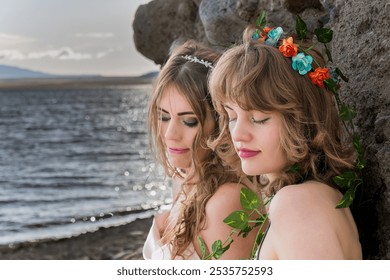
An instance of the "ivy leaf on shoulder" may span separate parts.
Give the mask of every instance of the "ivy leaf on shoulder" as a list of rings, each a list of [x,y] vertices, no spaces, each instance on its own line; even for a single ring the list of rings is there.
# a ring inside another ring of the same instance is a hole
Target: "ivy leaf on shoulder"
[[[207,251],[206,246],[204,240],[201,236],[199,236],[197,237],[198,241],[201,251],[202,255],[202,259],[205,259],[206,257]]]
[[[219,259],[222,255],[224,252],[222,242],[221,240],[216,240],[212,245],[212,249],[213,255],[215,259]]]
[[[346,208],[350,206],[352,204],[355,197],[356,188],[351,188],[347,190],[347,191],[343,196],[339,203],[337,204],[336,208]]]
[[[243,208],[247,210],[252,210],[257,209],[260,205],[261,202],[255,192],[254,192],[248,188],[242,187],[240,193],[240,201]]]
[[[248,226],[248,215],[245,211],[239,210],[240,211],[235,211],[231,213],[228,217],[223,220],[223,222],[231,227],[236,229],[245,230]]]
[[[333,181],[343,190],[347,190],[351,188],[353,185],[354,181],[358,179],[358,177],[356,173],[352,171],[347,171],[337,176],[333,177]]]

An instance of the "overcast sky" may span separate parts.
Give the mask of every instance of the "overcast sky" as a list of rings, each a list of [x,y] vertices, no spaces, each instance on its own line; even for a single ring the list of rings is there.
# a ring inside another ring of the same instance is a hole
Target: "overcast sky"
[[[132,23],[137,7],[151,0],[0,0],[0,64],[14,66],[56,74],[98,74],[108,76],[140,75],[152,71],[158,70],[158,66],[140,54],[135,48],[133,41],[133,34]]]

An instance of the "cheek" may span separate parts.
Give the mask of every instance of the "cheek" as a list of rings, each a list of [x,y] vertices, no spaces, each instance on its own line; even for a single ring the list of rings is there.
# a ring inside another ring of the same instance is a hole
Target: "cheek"
[[[159,138],[160,136],[162,140],[165,141],[165,139],[164,135],[166,134],[167,126],[164,122],[162,122],[158,124],[158,132]]]

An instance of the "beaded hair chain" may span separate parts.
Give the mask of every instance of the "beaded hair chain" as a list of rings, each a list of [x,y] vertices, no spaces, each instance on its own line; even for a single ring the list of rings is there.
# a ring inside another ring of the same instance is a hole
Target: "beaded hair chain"
[[[200,59],[195,56],[189,55],[184,55],[186,56],[182,56],[182,57],[191,62],[195,63],[199,63],[203,65],[208,68],[213,69],[214,69],[214,67],[212,63],[208,61],[201,59]]]

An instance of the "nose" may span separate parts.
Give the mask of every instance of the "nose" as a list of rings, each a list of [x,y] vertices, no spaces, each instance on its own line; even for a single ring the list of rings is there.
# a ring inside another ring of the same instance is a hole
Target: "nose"
[[[251,137],[250,127],[249,126],[247,122],[245,122],[245,119],[241,118],[237,118],[235,121],[230,123],[229,126],[231,137],[234,143],[235,142],[246,142],[250,141]]]
[[[172,119],[168,124],[164,135],[166,140],[180,140],[180,130],[177,125]]]

